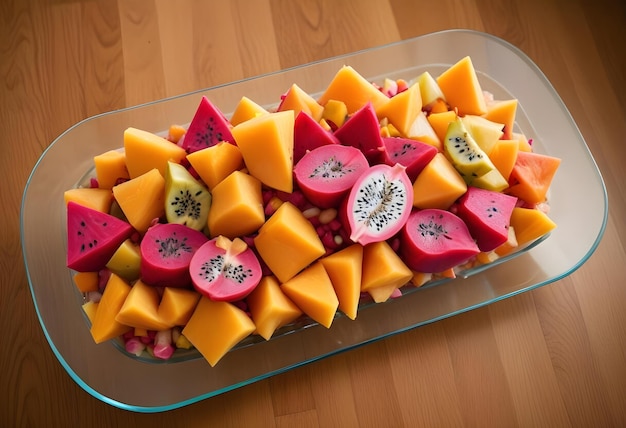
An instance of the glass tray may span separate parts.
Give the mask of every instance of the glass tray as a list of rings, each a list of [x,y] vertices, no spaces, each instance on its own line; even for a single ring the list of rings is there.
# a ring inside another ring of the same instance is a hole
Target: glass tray
[[[574,121],[555,90],[534,63],[517,48],[491,35],[467,30],[448,30],[164,100],[89,118],[68,129],[47,148],[35,166],[25,188],[21,210],[21,232],[23,255],[33,301],[44,333],[55,355],[72,378],[91,395],[113,406],[137,412],[160,412],[184,406],[337,353],[518,294],[563,278],[581,266],[595,250],[605,229],[608,208],[607,195],[601,175]],[[276,104],[278,96],[294,82],[310,93],[320,93],[342,65],[349,64],[367,78],[378,82],[386,77],[412,79],[427,69],[435,76],[467,54],[471,56],[483,89],[492,92],[497,99],[517,98],[519,102],[516,126],[533,140],[537,151],[564,159],[550,191],[551,217],[558,225],[546,240],[511,259],[470,276],[419,289],[401,298],[360,311],[356,321],[338,316],[330,329],[314,326],[261,343],[234,349],[212,369],[202,358],[168,364],[151,364],[128,357],[111,343],[96,345],[90,336],[81,307],[82,299],[71,282],[70,272],[65,266],[65,213],[60,202],[64,190],[74,186],[91,166],[94,155],[123,146],[123,130],[130,126],[157,132],[174,123],[187,123],[193,115],[201,95],[205,95],[224,112],[232,112],[243,94],[263,105]],[[580,204],[579,193],[586,194],[586,204]]]

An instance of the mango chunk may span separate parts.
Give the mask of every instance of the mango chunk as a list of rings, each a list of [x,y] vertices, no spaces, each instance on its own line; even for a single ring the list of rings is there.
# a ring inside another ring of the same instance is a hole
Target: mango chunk
[[[246,166],[250,174],[258,179],[264,184],[275,189],[291,193],[293,189],[293,161],[294,127],[295,116],[293,110],[288,110],[265,115],[261,115],[246,121],[232,128],[231,132],[242,154]]]
[[[443,153],[437,153],[421,172],[418,176],[413,184],[414,200],[413,205],[419,209],[434,208],[447,209],[462,195],[467,191],[467,185],[456,169],[447,159]]]
[[[173,327],[162,321],[158,314],[158,309],[160,298],[157,289],[138,280],[134,284],[115,318],[117,322],[136,328],[158,331]]]
[[[212,367],[229,351],[242,340],[251,334],[255,329],[254,323],[246,313],[231,303],[214,301],[202,295],[190,319],[182,331],[183,335],[194,345]]]
[[[299,209],[289,202],[283,202],[276,211],[261,227],[258,234],[254,239],[255,247],[263,260],[279,280],[283,283],[290,279],[307,266],[325,254],[325,248],[312,224],[307,220]]]
[[[348,116],[348,111],[345,103],[341,101],[331,99],[326,102],[322,115],[322,121],[329,125],[329,131],[333,127],[338,128],[344,124]],[[332,126],[329,124],[332,123]]]
[[[504,132],[503,139],[512,139],[515,120],[518,103],[518,99],[512,99],[508,100],[498,100],[487,104],[487,111],[484,117],[489,120],[497,123],[501,123],[504,125],[503,132]]]
[[[235,126],[241,123],[258,116],[269,114],[267,110],[249,98],[244,95],[240,100],[232,114],[230,121],[231,125]]]
[[[375,110],[390,100],[389,98],[362,76],[351,66],[343,66],[336,74],[321,96],[318,101],[323,107],[330,99],[341,101],[347,106],[348,114],[352,114],[364,106],[369,102],[371,102]]]
[[[98,287],[99,281],[98,272],[78,272],[73,275],[73,281],[76,286],[80,292],[85,293],[92,291],[98,291]]]
[[[444,94],[446,100],[451,107],[457,109],[459,116],[463,116],[467,114],[482,115],[487,112],[486,102],[471,59],[468,55],[443,72],[436,80],[440,88]]]
[[[126,164],[126,159],[124,151],[112,150],[93,157],[96,174],[96,178],[98,182],[98,186],[103,189],[110,189],[121,179],[128,179],[130,176]]]
[[[382,303],[387,301],[398,289],[395,285],[391,284],[369,289],[367,292],[371,296],[375,303]]]
[[[381,241],[365,245],[363,252],[363,267],[362,274],[361,291],[370,291],[373,289],[383,287],[389,292],[387,298],[391,296],[393,289],[402,287],[408,283],[413,277],[413,273],[386,241]]]
[[[279,111],[293,110],[295,118],[301,111],[307,114],[317,122],[321,119],[324,108],[316,100],[294,83],[287,92],[276,110]]]
[[[183,326],[188,322],[201,296],[197,291],[180,288],[166,287],[165,286],[157,312],[158,318],[162,320],[165,324],[172,326]]]
[[[124,280],[115,274],[111,274],[103,293],[91,326],[90,332],[96,344],[98,344],[119,336],[131,330],[133,327],[120,323],[115,319],[118,313],[131,290],[131,286]]]
[[[387,118],[391,124],[405,136],[408,136],[410,128],[416,119],[422,108],[422,102],[419,85],[420,84],[416,83],[406,90],[394,96],[387,102],[383,104],[376,110],[377,116],[380,119]]]
[[[164,138],[149,132],[131,127],[124,131],[124,148],[126,159],[126,164],[130,178],[135,178],[155,168],[164,176],[166,170],[167,162],[172,161],[178,164],[186,155],[186,151],[181,147],[171,142]]]
[[[89,322],[93,324],[99,303],[92,301],[88,301],[82,305],[82,308],[89,321]]]
[[[302,271],[297,275],[281,285],[282,290],[303,312],[316,321],[327,328],[331,326],[338,307],[339,302],[334,290],[333,285],[324,267],[320,262],[316,262]]]
[[[359,244],[354,244],[319,260],[321,261],[330,278],[339,302],[339,309],[352,320],[356,319],[361,290],[362,269],[363,255],[363,246]]]
[[[439,112],[428,115],[427,119],[438,137],[442,141],[444,140],[446,135],[449,124],[456,121],[457,115],[455,111],[451,110],[449,111]]]
[[[227,142],[220,142],[215,145],[194,152],[187,155],[187,159],[191,165],[211,191],[220,182],[234,171],[242,169],[244,166],[243,158],[240,150],[237,146]]]
[[[75,188],[64,191],[64,200],[66,205],[71,201],[98,211],[106,213],[109,213],[113,199],[111,191],[107,189],[97,188]]]
[[[544,235],[558,226],[542,211],[535,209],[518,207],[514,207],[511,217],[510,224],[514,229],[517,242],[520,245],[530,242]]]
[[[256,332],[268,341],[277,329],[293,321],[302,315],[302,311],[284,294],[277,279],[273,276],[264,276],[256,287],[247,297],[246,301],[253,320],[256,326]]]
[[[503,139],[498,141],[492,150],[489,154],[489,157],[496,168],[502,175],[504,179],[508,181],[516,161],[519,150],[519,143],[515,140],[507,140]]]
[[[219,183],[212,191],[212,202],[208,216],[208,226],[211,237],[222,235],[232,239],[255,232],[264,224],[265,220],[261,187],[261,183],[257,178],[240,171],[235,171]]]
[[[165,212],[164,204],[165,184],[165,180],[161,174],[157,169],[152,169],[146,173],[113,187],[113,193],[116,200],[129,222],[138,232],[143,233],[147,230],[153,220],[164,216]]]

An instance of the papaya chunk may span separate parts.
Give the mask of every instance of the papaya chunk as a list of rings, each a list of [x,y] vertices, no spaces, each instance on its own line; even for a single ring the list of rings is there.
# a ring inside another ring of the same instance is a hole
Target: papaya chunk
[[[511,172],[509,181],[511,185],[506,192],[527,202],[533,204],[544,202],[546,199],[546,195],[555,174],[560,164],[561,160],[558,158],[534,152],[529,152],[519,151],[515,164]]]

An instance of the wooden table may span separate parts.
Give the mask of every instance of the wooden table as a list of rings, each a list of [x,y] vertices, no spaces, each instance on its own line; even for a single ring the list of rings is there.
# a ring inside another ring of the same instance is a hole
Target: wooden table
[[[0,5],[0,101],[1,169],[8,180],[2,188],[0,327],[2,334],[0,366],[0,426],[79,426],[100,427],[123,426],[301,426],[433,426],[584,426],[626,426],[626,254],[626,167],[626,54],[626,6],[620,0],[418,1],[176,1],[33,1],[9,0]],[[19,214],[22,192],[30,170],[49,143],[72,124],[92,115],[447,28],[469,28],[494,34],[521,48],[538,64],[558,91],[582,132],[603,174],[609,194],[610,210],[605,236],[592,258],[571,276],[531,292],[320,361],[207,400],[162,414],[135,414],[101,403],[75,384],[54,357],[38,323],[23,266],[19,232]]]

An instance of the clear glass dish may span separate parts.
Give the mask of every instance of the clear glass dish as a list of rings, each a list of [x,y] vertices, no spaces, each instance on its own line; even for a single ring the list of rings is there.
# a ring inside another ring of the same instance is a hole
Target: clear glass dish
[[[33,301],[44,333],[55,355],[72,378],[91,395],[113,406],[137,412],[160,412],[184,406],[337,353],[518,294],[563,278],[581,266],[595,250],[604,232],[608,210],[607,195],[600,172],[567,108],[544,75],[522,51],[504,41],[488,34],[466,30],[448,30],[164,100],[89,118],[68,129],[47,148],[35,166],[25,188],[21,210],[21,231],[23,255]],[[201,358],[193,358],[170,364],[151,364],[128,357],[111,343],[96,345],[90,336],[81,307],[82,299],[71,283],[70,271],[65,267],[65,212],[60,201],[65,190],[74,186],[91,167],[93,155],[121,147],[123,130],[130,126],[157,132],[174,123],[187,123],[194,114],[200,95],[206,95],[224,112],[232,111],[243,94],[261,104],[270,105],[277,103],[277,96],[294,82],[310,93],[320,93],[342,65],[349,64],[370,80],[380,81],[386,77],[412,79],[426,69],[435,76],[465,55],[470,55],[484,90],[492,92],[499,100],[514,97],[519,100],[517,127],[533,140],[537,151],[564,159],[550,191],[551,217],[559,225],[548,238],[510,259],[468,276],[422,288],[401,298],[360,311],[356,321],[338,316],[331,329],[315,326],[232,351],[213,369]],[[580,204],[579,194],[585,194],[586,204]]]

